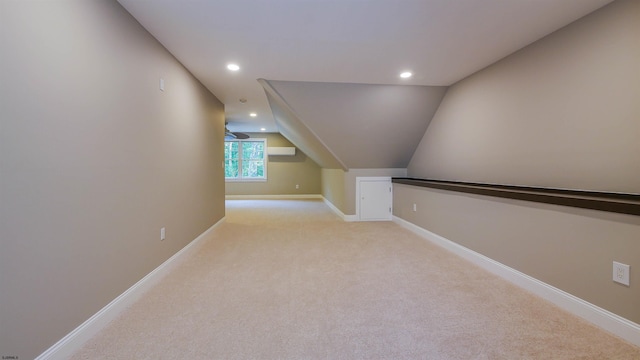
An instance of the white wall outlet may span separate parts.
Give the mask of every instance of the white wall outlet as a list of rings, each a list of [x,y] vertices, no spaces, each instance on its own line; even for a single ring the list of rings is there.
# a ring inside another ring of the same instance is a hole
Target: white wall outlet
[[[160,241],[165,240],[166,236],[165,228],[163,226],[160,230]]]
[[[296,184],[295,187],[297,189],[299,189],[299,184]]]
[[[163,78],[160,78],[159,81],[159,89],[162,91],[166,90],[165,89],[165,83]]]
[[[417,206],[414,202],[413,207],[412,211],[413,210],[415,213],[417,210]]]
[[[629,280],[629,276],[630,266],[625,264],[619,263],[614,261],[613,264],[613,281],[628,286],[630,285]]]

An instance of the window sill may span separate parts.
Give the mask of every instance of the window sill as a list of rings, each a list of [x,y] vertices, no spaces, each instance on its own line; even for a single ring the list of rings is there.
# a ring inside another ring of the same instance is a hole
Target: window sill
[[[247,182],[249,183],[254,182],[267,182],[267,179],[230,179],[226,178],[225,181],[226,182]]]

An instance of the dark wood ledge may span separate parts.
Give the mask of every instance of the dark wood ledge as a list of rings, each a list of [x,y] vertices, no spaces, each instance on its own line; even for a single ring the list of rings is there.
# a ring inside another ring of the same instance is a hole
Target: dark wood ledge
[[[613,193],[557,189],[506,185],[499,185],[426,179],[406,178],[392,178],[393,183],[446,190],[482,195],[560,205],[640,216],[640,194]]]

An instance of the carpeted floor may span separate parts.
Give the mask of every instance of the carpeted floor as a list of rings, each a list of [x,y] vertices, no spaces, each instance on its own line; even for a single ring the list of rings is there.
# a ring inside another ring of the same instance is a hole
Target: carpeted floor
[[[72,359],[640,359],[640,348],[625,342],[469,263],[390,222],[345,223],[320,201],[239,201],[227,201],[227,218],[204,243],[196,254],[184,262],[80,350]]]

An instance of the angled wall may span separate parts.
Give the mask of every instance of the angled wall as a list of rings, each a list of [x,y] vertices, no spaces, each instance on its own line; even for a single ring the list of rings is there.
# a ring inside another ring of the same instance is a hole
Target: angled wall
[[[224,207],[223,138],[224,106],[115,1],[0,1],[0,262],[0,351],[2,355],[30,359],[35,358],[223,217]],[[160,227],[166,227],[167,239],[160,242]],[[159,80],[163,76],[166,90],[159,91]]]
[[[263,79],[258,80],[263,87],[280,133],[287,139],[300,149],[323,168],[338,169],[346,170],[346,166],[327,145],[300,120],[300,118],[280,94],[273,88],[269,82]]]
[[[290,139],[293,143],[302,148],[304,144],[319,141],[345,166],[341,169],[406,168],[420,140],[446,92],[446,87],[429,86],[387,85],[307,82],[275,81],[267,81],[268,84],[288,106],[295,115],[296,119],[276,117],[280,131],[287,137],[287,129],[296,122],[307,129],[307,136]]]
[[[640,151],[640,72],[637,67],[640,62],[640,1],[616,1],[450,87],[411,161],[407,171],[410,177],[618,192],[640,193],[640,162],[636,159]],[[625,263],[636,269],[640,267],[640,217],[464,194],[399,185],[394,187],[394,211],[395,215],[630,320],[640,324],[640,277],[632,270],[630,288],[612,282],[612,260]],[[418,211],[411,211],[416,202]]]
[[[261,79],[280,132],[297,147],[304,151],[322,167],[322,195],[344,214],[351,216],[356,215],[356,176],[406,176],[406,167],[421,138],[438,107],[446,91],[444,87],[329,83],[274,81]]]

